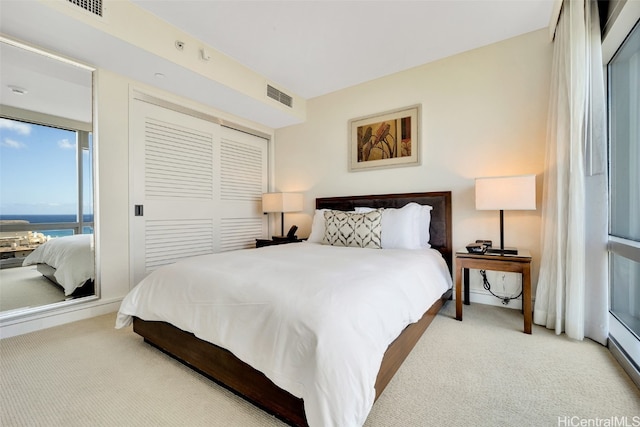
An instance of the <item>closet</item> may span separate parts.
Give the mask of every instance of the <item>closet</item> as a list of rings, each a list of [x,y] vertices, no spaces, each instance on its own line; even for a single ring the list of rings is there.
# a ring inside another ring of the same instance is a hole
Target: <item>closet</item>
[[[177,111],[169,107],[133,97],[130,104],[130,225],[131,281],[133,287],[145,276],[158,267],[181,259],[218,252],[255,247],[255,239],[268,234],[266,218],[261,209],[261,196],[267,189],[268,143],[267,139],[225,126],[206,116],[189,114],[188,110]]]

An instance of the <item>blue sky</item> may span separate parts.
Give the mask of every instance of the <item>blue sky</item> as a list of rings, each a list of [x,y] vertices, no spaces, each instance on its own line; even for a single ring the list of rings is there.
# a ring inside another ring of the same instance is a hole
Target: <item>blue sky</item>
[[[76,136],[75,132],[0,118],[0,214],[75,214],[77,210]],[[90,207],[84,213],[93,213]],[[84,193],[90,196],[90,185],[89,190]],[[85,161],[90,157],[85,153]]]

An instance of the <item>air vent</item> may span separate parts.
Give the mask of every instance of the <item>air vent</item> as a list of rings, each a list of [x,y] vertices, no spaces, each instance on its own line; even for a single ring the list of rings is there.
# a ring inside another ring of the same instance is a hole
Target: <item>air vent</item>
[[[292,97],[271,86],[272,85],[267,85],[267,96],[289,107],[292,107]]]
[[[103,16],[103,9],[102,0],[67,0],[71,3],[82,8],[87,11],[93,14],[97,15],[101,17]]]

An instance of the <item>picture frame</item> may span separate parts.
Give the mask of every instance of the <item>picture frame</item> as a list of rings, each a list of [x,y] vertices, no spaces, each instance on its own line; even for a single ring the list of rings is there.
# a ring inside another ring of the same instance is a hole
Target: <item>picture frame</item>
[[[420,164],[420,130],[421,104],[349,120],[349,133],[350,137],[349,152],[350,159],[349,168],[350,172],[393,167],[415,166]]]

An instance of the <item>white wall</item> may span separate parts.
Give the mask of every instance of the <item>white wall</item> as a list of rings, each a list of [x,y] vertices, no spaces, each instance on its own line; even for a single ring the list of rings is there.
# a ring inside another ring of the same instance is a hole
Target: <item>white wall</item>
[[[129,211],[128,204],[129,182],[128,172],[129,168],[128,158],[129,154],[128,123],[129,82],[126,78],[105,70],[99,70],[97,82],[97,147],[98,175],[97,180],[98,226],[97,243],[101,298],[106,300],[121,299],[129,289],[129,230],[128,225]]]
[[[479,237],[499,242],[499,212],[475,211],[474,177],[525,174],[537,174],[538,211],[505,212],[505,245],[531,249],[533,257],[533,285],[537,282],[540,253],[540,206],[545,149],[546,126],[552,45],[544,29],[310,100],[307,104],[307,119],[305,123],[276,130],[275,183],[278,190],[305,192],[305,214],[287,214],[286,224],[296,223],[300,228],[298,236],[308,236],[315,197],[448,190],[453,191],[453,248],[462,248]],[[348,123],[350,119],[420,103],[422,107],[421,152],[421,166],[349,173],[348,168]],[[472,300],[485,300],[476,271],[472,278]],[[508,293],[519,287],[519,276],[507,274],[505,284]],[[502,272],[488,276],[497,289],[502,291]],[[494,297],[486,302],[501,304]],[[340,65],[336,64],[335,72],[340,72]]]

